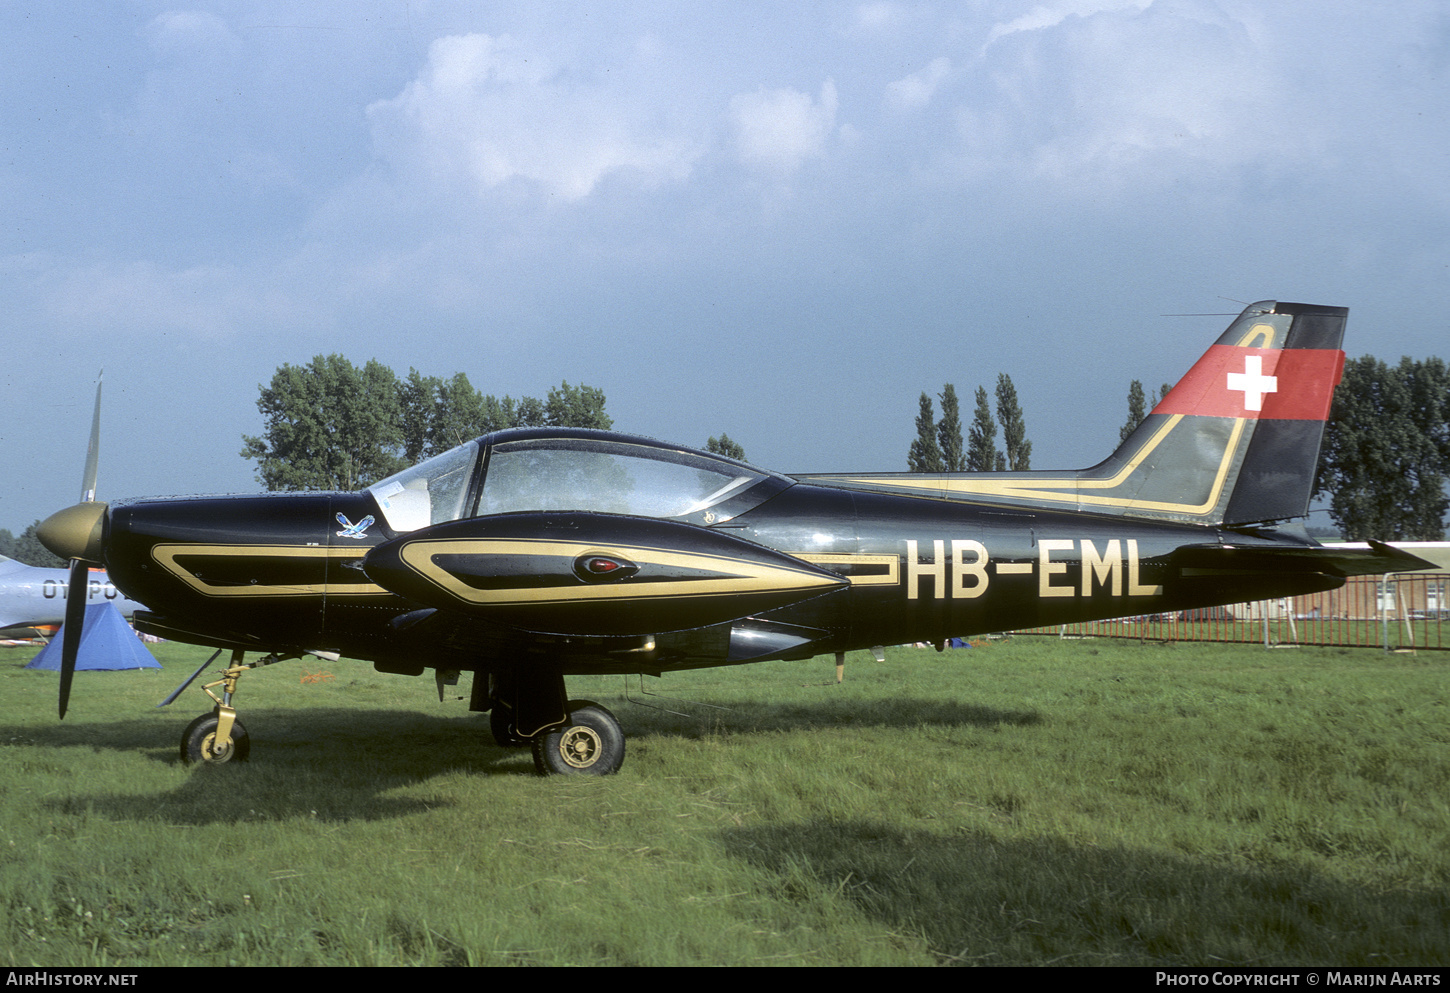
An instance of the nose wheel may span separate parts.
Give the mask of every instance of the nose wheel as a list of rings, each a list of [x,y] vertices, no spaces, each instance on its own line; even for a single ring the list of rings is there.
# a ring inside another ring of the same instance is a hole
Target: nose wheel
[[[194,764],[220,764],[232,761],[242,762],[248,760],[250,744],[247,732],[242,723],[233,716],[228,730],[221,729],[221,716],[215,712],[201,715],[189,724],[183,733],[180,745],[180,756],[183,762]]]

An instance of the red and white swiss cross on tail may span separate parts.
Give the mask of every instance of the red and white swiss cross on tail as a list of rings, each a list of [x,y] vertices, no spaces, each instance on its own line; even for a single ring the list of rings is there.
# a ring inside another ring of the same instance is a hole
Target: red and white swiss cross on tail
[[[1334,391],[1342,372],[1345,354],[1337,349],[1264,348],[1214,344],[1154,410],[1154,414],[1185,414],[1203,416],[1297,420],[1325,420],[1329,413]]]

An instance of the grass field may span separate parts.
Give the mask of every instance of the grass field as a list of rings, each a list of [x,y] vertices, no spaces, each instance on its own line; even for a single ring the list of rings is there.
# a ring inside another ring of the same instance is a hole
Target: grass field
[[[838,686],[831,658],[714,670],[644,681],[678,715],[628,701],[620,677],[571,679],[571,695],[611,707],[630,736],[623,772],[607,779],[536,778],[528,754],[494,747],[484,718],[466,711],[467,679],[440,705],[430,679],[377,675],[364,663],[288,663],[246,675],[237,701],[253,742],[251,763],[198,769],[178,763],[179,732],[206,702],[195,688],[165,711],[153,707],[206,656],[188,646],[154,646],[166,672],[79,673],[67,720],[55,720],[56,674],[21,670],[33,650],[0,648],[0,962],[15,965],[691,964],[1450,965],[1450,715],[1445,654],[1388,655],[1372,650],[1166,645],[1019,637],[963,651],[889,649],[885,664],[854,653]]]

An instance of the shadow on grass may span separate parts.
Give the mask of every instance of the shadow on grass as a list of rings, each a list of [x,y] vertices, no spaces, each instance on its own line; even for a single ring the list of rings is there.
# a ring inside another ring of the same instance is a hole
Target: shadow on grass
[[[534,771],[528,750],[499,748],[493,741],[485,717],[440,717],[404,710],[324,708],[294,710],[256,709],[242,715],[251,741],[251,761],[194,767],[182,786],[165,793],[74,795],[50,804],[71,813],[92,809],[112,817],[162,820],[191,825],[309,816],[324,820],[378,820],[432,809],[445,802],[389,797],[388,792],[449,773],[516,776]],[[184,722],[130,721],[0,729],[0,739],[13,738],[12,744],[58,747],[76,746],[137,753],[156,762],[180,766],[179,741]]]
[[[1051,838],[1006,841],[982,832],[945,836],[856,821],[731,829],[721,839],[731,854],[774,875],[781,897],[803,902],[839,894],[894,932],[919,934],[943,962],[990,965],[1149,965],[1256,966],[1301,964],[1369,966],[1444,965],[1450,960],[1450,896],[1443,891],[1372,892],[1298,865],[1255,866],[1155,852],[1078,845]]]
[[[251,741],[251,762],[194,768],[184,784],[168,793],[73,795],[50,805],[74,813],[90,808],[116,818],[159,818],[173,823],[195,825],[300,816],[331,820],[376,820],[424,811],[450,801],[422,801],[386,795],[448,773],[517,776],[534,773],[529,749],[503,749],[493,741],[486,715],[440,716],[410,710],[320,708],[254,709],[241,714]],[[792,705],[754,701],[736,702],[730,711],[709,711],[702,718],[685,717],[612,699],[607,702],[631,737],[695,737],[823,728],[1031,725],[1040,719],[1034,714],[926,700],[840,701]],[[180,765],[179,740],[190,711],[163,721],[158,718],[0,727],[0,739],[14,746],[73,747],[135,753],[160,764]]]
[[[249,732],[254,757],[264,752],[270,761],[287,752],[297,752],[304,761],[341,763],[334,772],[346,776],[348,764],[361,759],[388,760],[435,770],[465,768],[489,773],[501,758],[518,752],[497,748],[489,732],[486,714],[434,716],[407,709],[315,708],[242,710],[240,717]],[[643,697],[642,702],[599,696],[599,700],[612,710],[629,736],[653,734],[694,738],[709,735],[837,728],[876,728],[1032,726],[1043,720],[1036,712],[1007,710],[948,701],[908,698],[781,703],[763,700],[735,700],[725,709],[662,697]],[[196,712],[182,711],[140,719],[46,724],[0,725],[0,742],[51,747],[84,747],[120,751],[139,751],[158,761],[179,761],[180,733]],[[687,708],[691,713],[675,714],[662,707]]]
[[[616,714],[626,726],[626,732],[658,734],[694,738],[710,735],[804,730],[866,728],[966,727],[1031,726],[1043,721],[1036,711],[1005,710],[950,701],[904,697],[876,699],[818,700],[799,703],[784,703],[759,699],[735,700],[723,709],[667,698],[636,697],[632,704],[621,700]],[[660,708],[666,707],[687,711],[684,716]]]

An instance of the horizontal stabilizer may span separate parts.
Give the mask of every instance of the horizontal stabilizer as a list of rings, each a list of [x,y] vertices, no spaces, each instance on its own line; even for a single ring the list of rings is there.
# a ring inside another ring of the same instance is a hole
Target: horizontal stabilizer
[[[1172,556],[1174,564],[1187,576],[1197,572],[1265,572],[1296,573],[1315,572],[1340,578],[1439,569],[1436,564],[1411,553],[1378,541],[1371,541],[1361,546],[1310,546],[1270,548],[1209,545],[1180,547]]]

